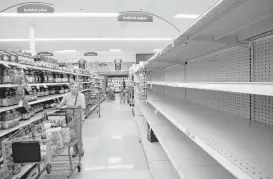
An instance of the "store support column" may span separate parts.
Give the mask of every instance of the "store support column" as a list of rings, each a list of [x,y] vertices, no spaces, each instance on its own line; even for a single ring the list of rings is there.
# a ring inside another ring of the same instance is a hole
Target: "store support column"
[[[30,50],[33,57],[36,53],[35,44],[35,26],[32,24],[30,27],[29,35],[30,41]]]

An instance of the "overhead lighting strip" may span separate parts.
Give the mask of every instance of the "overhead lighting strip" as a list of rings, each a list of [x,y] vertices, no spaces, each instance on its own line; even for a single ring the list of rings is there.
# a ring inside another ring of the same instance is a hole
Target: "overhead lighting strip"
[[[118,17],[119,15],[119,13],[0,13],[0,17],[71,17],[81,17],[98,18],[111,18]]]
[[[195,19],[199,17],[201,15],[197,14],[178,14],[173,17],[175,18],[189,19]]]
[[[171,38],[37,38],[34,40],[38,42],[55,41],[170,41],[173,39]],[[28,39],[0,39],[0,42],[26,42],[31,41]]]

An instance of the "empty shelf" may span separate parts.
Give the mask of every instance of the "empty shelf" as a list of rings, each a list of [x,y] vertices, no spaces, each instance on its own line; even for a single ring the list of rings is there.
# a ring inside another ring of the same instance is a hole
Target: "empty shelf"
[[[273,157],[272,153],[273,149],[273,145],[272,141],[273,137],[273,133],[272,129],[266,128],[262,125],[256,124],[255,128],[251,128],[249,120],[244,119],[238,116],[225,112],[220,112],[204,106],[186,101],[176,102],[170,101],[152,94],[149,94],[148,98],[151,105],[163,115],[173,124],[185,134],[194,142],[221,164],[237,178],[258,178],[260,179],[273,177],[272,164],[273,166]]]
[[[199,147],[195,144],[183,133],[171,123],[163,116],[159,113],[155,114],[153,108],[147,104],[141,104],[141,110],[147,120],[151,126],[164,150],[169,158],[175,169],[179,174],[181,178],[185,178],[185,174],[193,177],[190,178],[197,179],[208,179],[219,178],[230,179],[235,178],[229,172],[220,165],[210,156]],[[205,172],[202,175],[198,174],[195,174],[201,171]],[[191,170],[186,171],[189,167]]]

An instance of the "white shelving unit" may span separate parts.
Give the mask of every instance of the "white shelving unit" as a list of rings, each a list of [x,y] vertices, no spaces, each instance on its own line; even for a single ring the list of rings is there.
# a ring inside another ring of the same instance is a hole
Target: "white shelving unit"
[[[227,177],[243,179],[273,179],[273,157],[272,153],[273,149],[273,117],[273,78],[272,74],[273,54],[273,0],[220,0],[169,44],[145,63],[149,91],[146,103],[139,105],[155,133],[168,157],[181,178],[201,179],[208,178],[220,178]],[[209,156],[210,160],[201,160],[203,155]]]

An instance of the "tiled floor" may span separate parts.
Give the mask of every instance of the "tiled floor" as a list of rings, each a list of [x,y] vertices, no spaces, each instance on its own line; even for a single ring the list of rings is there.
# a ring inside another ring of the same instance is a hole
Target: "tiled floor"
[[[81,174],[76,171],[72,178],[75,179],[152,179],[151,173],[150,173],[145,155],[141,143],[139,143],[139,136],[137,128],[132,115],[131,109],[128,104],[119,104],[119,100],[115,101],[105,101],[101,106],[101,117],[100,119],[95,115],[90,116],[84,123],[83,132],[83,138],[85,154],[82,160],[82,170]]]

